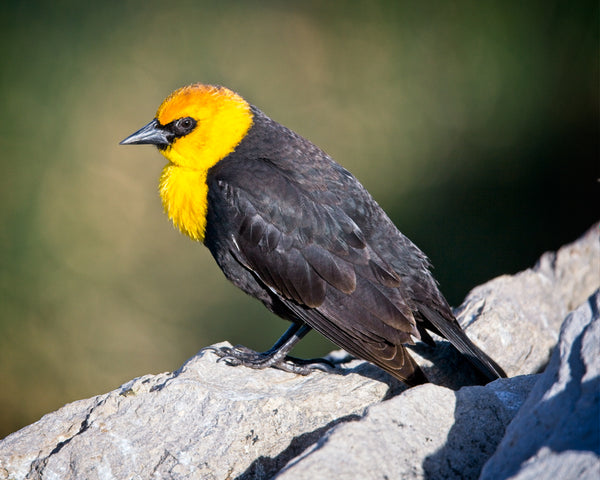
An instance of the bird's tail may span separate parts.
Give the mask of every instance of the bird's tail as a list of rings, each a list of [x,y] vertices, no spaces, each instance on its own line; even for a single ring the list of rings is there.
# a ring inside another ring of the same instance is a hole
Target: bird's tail
[[[399,376],[397,372],[392,372],[386,369],[390,373],[410,387],[412,387],[423,384],[428,383],[429,381],[421,369],[413,358],[407,352],[406,356],[408,357],[410,365],[410,372]]]
[[[463,355],[490,381],[500,378],[506,378],[507,376],[503,369],[490,357],[478,347],[469,339],[456,320],[451,321],[442,317],[438,312],[425,307],[423,314],[431,323],[435,327],[434,331],[446,339]]]

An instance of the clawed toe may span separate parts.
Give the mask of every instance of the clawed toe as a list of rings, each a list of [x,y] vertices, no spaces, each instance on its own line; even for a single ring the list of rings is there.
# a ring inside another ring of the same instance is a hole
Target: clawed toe
[[[237,345],[234,347],[210,347],[210,350],[220,358],[216,362],[224,362],[229,365],[236,366],[242,365],[250,368],[259,369],[270,367],[273,362],[273,356],[265,353],[257,352],[241,345]]]
[[[303,375],[307,375],[316,370],[321,371],[330,372],[335,370],[335,364],[327,359],[313,359],[305,360],[287,356],[278,355],[277,351],[271,351],[260,353],[241,345],[237,345],[234,347],[208,347],[204,349],[213,353],[218,356],[217,362],[224,362],[228,365],[233,366],[243,366],[254,369],[261,369],[272,367],[288,372]]]

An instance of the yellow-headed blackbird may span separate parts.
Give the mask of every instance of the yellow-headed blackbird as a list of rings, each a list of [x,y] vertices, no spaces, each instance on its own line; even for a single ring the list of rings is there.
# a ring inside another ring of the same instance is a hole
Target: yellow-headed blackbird
[[[218,86],[195,84],[176,90],[162,104],[151,122],[121,142],[125,144],[154,144],[168,160],[160,180],[160,193],[166,213],[182,232],[206,245],[227,278],[248,294],[258,299],[274,313],[293,324],[268,352],[260,353],[241,347],[220,349],[217,353],[231,364],[260,368],[271,366],[304,374],[316,365],[292,361],[286,354],[312,328],[353,355],[373,363],[409,385],[427,382],[426,377],[403,345],[418,339],[434,345],[429,330],[447,339],[490,380],[505,376],[503,370],[466,337],[430,273],[428,258],[397,229],[381,208],[355,177],[312,143],[271,119],[231,90]]]

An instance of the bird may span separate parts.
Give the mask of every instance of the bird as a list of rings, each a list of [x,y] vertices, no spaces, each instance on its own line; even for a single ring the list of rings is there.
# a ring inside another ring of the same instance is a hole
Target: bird
[[[264,304],[267,309],[292,324],[267,352],[257,352],[243,346],[215,348],[215,353],[228,364],[259,369],[271,367],[305,375],[312,371],[330,369],[326,362],[297,360],[287,354],[312,328],[353,356],[370,362],[411,387],[429,381],[405,346],[421,341],[435,347],[430,331],[446,339],[474,365],[487,382],[507,376],[501,367],[466,336],[432,275],[429,258],[397,228],[363,185],[348,171],[313,143],[272,119],[231,89],[217,85],[195,83],[175,90],[160,105],[152,121],[119,143],[123,145],[154,144],[168,161],[160,176],[159,191],[166,214],[181,232],[206,246],[228,281]]]

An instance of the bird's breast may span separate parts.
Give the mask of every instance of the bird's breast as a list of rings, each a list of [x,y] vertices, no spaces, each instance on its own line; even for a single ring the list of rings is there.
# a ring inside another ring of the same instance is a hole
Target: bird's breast
[[[206,181],[207,172],[179,166],[169,163],[163,170],[160,180],[159,189],[164,209],[168,216],[176,227],[183,233],[195,240],[203,241],[206,229],[207,200],[208,188]]]

